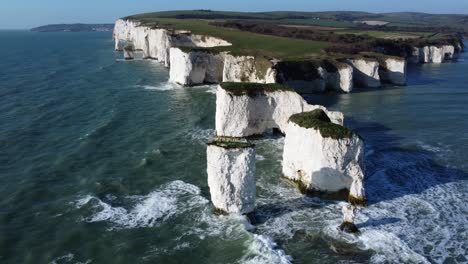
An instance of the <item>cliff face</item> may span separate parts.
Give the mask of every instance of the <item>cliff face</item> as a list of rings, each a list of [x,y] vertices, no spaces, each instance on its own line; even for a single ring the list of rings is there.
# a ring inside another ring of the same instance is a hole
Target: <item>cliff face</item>
[[[417,47],[413,47],[411,54],[407,57],[408,63],[432,63],[439,64],[445,61],[451,60],[455,57],[456,53],[461,52],[463,48],[461,44],[455,45],[457,46],[451,45],[431,46]]]
[[[382,82],[390,83],[397,85],[406,85],[406,60],[398,58],[386,58],[380,63],[379,70],[379,75]]]
[[[319,129],[309,128],[302,127],[294,122],[290,121],[286,129],[286,133],[283,157],[283,172],[284,176],[292,180],[300,183],[310,190],[335,192],[344,189],[350,190],[350,196],[356,199],[365,200],[363,185],[364,174],[362,169],[364,154],[363,144],[362,140],[356,135],[350,137],[338,138],[323,136]]]
[[[228,148],[210,143],[207,148],[207,164],[208,184],[210,189],[211,199],[215,208],[226,213],[241,214],[247,214],[253,212],[255,207],[256,188],[255,177],[256,167],[255,150],[253,147],[233,148]]]
[[[332,59],[327,59],[316,61],[307,61],[291,62],[268,59],[262,57],[230,54],[226,52],[215,55],[209,52],[195,49],[190,52],[186,47],[199,48],[206,48],[224,46],[231,46],[229,42],[215,37],[193,34],[189,31],[173,30],[143,26],[137,21],[118,19],[115,24],[114,31],[115,49],[124,52],[125,59],[133,59],[135,52],[141,52],[144,58],[154,59],[162,63],[167,67],[172,66],[170,72],[170,80],[183,85],[195,85],[207,83],[234,82],[267,83],[281,83],[293,88],[301,94],[305,94],[329,91],[351,92],[354,86],[369,87],[381,87],[381,81],[397,85],[404,85],[406,81],[406,61],[393,57],[384,59],[352,58],[336,61]],[[433,45],[414,47],[406,45],[390,45],[379,47],[380,51],[388,54],[397,53],[411,63],[440,63],[454,58],[455,54],[463,50],[462,42],[457,44]],[[133,43],[134,50],[124,49],[127,43]],[[185,47],[181,49],[176,47]]]
[[[288,122],[289,117],[294,114],[317,109],[323,109],[330,117],[334,123],[343,124],[343,114],[339,112],[326,111],[325,107],[316,105],[309,105],[300,95],[293,91],[284,91],[264,92],[254,95],[237,95],[225,90],[219,85],[216,94],[216,130],[217,136],[230,137],[245,137],[263,134],[268,129],[277,128],[284,132]]]
[[[346,61],[353,67],[353,78],[355,85],[363,87],[380,87],[381,85],[379,71],[379,64],[376,60],[362,59],[350,59]]]
[[[223,82],[239,82],[262,83],[276,83],[276,71],[273,69],[274,63],[264,58],[257,58],[253,56],[235,56],[230,54],[226,54],[225,57],[223,75]]]
[[[351,66],[347,65],[343,65],[342,67],[337,70],[337,72],[327,72],[326,80],[327,82],[327,86],[331,88],[332,90],[339,91],[347,93],[351,92],[353,89],[353,69]]]
[[[279,61],[275,67],[277,74],[277,80],[278,82],[293,88],[300,94],[306,94],[322,92],[329,90],[343,92],[350,92],[353,87],[353,68],[343,63],[335,62],[333,63],[326,61]]]
[[[134,43],[136,51],[142,51],[145,58],[150,58],[159,61],[169,68],[170,62],[170,48],[183,46],[188,47],[205,47],[230,46],[230,43],[221,39],[209,36],[192,34],[187,31],[177,31],[157,28],[155,29],[144,26],[140,26],[140,23],[136,21],[118,19],[115,24],[113,37],[114,37],[116,50],[122,50],[120,42],[130,41]]]
[[[187,86],[206,83],[219,83],[222,79],[224,60],[224,54],[214,54],[204,51],[193,51],[185,52],[178,48],[170,48],[170,81],[183,85],[187,85]]]

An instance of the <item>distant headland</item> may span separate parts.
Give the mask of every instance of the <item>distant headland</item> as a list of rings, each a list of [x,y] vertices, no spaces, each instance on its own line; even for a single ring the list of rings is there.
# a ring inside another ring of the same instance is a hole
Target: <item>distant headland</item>
[[[114,24],[85,24],[77,23],[75,24],[53,24],[37,27],[30,29],[31,31],[38,32],[105,32],[112,31],[114,27]]]

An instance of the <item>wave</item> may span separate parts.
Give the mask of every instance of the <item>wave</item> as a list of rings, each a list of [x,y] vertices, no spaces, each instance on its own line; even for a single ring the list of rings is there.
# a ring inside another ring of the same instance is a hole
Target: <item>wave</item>
[[[163,82],[165,83],[160,83],[160,84],[156,86],[148,85],[135,85],[136,88],[142,88],[146,90],[163,91],[167,91],[177,89],[178,87],[177,85],[170,82]]]
[[[51,261],[50,264],[68,263],[79,264],[89,264],[93,262],[91,260],[87,260],[84,262],[76,261],[75,259],[75,255],[71,253],[68,253],[68,254],[58,257]]]
[[[142,227],[153,227],[177,214],[183,213],[186,209],[199,204],[208,204],[207,200],[200,196],[200,189],[196,186],[179,181],[174,181],[145,196],[131,196],[125,198],[135,201],[134,207],[129,209],[122,207],[115,207],[109,202],[105,202],[96,197],[89,195],[76,201],[75,206],[79,209],[87,205],[91,207],[93,212],[91,216],[85,217],[84,220],[89,223],[106,221],[111,224],[110,230],[117,229],[124,229]],[[183,206],[180,204],[186,204]]]
[[[253,234],[253,239],[249,242],[248,248],[248,252],[239,263],[248,264],[272,264],[270,263],[287,264],[292,263],[292,257],[286,254],[285,251],[277,248],[277,244],[269,237],[263,235]]]

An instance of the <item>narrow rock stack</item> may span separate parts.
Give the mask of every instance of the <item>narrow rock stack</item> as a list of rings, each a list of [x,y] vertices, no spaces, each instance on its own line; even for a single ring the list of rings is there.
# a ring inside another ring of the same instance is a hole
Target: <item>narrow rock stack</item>
[[[332,123],[330,119],[324,111],[319,108],[313,111],[296,114],[291,116],[285,134],[286,134],[283,157],[283,173],[285,177],[298,183],[304,190],[328,192],[336,192],[345,189],[350,191],[349,197],[351,203],[359,205],[364,205],[366,200],[363,185],[364,175],[363,168],[364,152],[362,139],[354,132],[340,125]]]
[[[216,211],[222,214],[240,214],[245,215],[253,213],[255,208],[256,186],[255,177],[256,169],[255,148],[252,144],[245,142],[218,139],[208,144],[207,151],[207,164],[208,184],[210,189],[211,199]]]
[[[347,204],[342,207],[343,219],[343,223],[339,226],[339,230],[340,230],[347,233],[358,233],[359,231],[356,225],[354,224],[354,220],[356,212],[356,208],[350,204]]]
[[[133,43],[131,42],[126,42],[123,47],[124,55],[125,60],[130,60],[134,59],[134,55],[135,47]]]

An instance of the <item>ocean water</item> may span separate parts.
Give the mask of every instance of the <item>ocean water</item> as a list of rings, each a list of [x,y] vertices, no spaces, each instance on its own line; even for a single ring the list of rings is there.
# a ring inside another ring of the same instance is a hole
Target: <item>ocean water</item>
[[[238,217],[220,217],[213,215],[206,178],[205,143],[213,137],[215,101],[214,86],[183,88],[168,83],[168,70],[156,62],[139,60],[130,62],[120,61],[121,55],[114,52],[110,33],[36,33],[21,31],[0,31],[0,47],[3,52],[0,72],[0,263],[403,263],[468,263],[468,256],[468,106],[468,54],[462,54],[456,63],[415,66],[409,69],[409,85],[405,87],[386,87],[379,89],[360,89],[351,94],[312,96],[308,100],[346,113],[346,126],[357,130],[366,139],[366,183],[370,204],[359,211],[357,221],[362,233],[358,237],[341,234],[335,228],[341,222],[340,202],[304,196],[281,179],[282,138],[270,136],[257,141],[258,224],[254,228]]]

